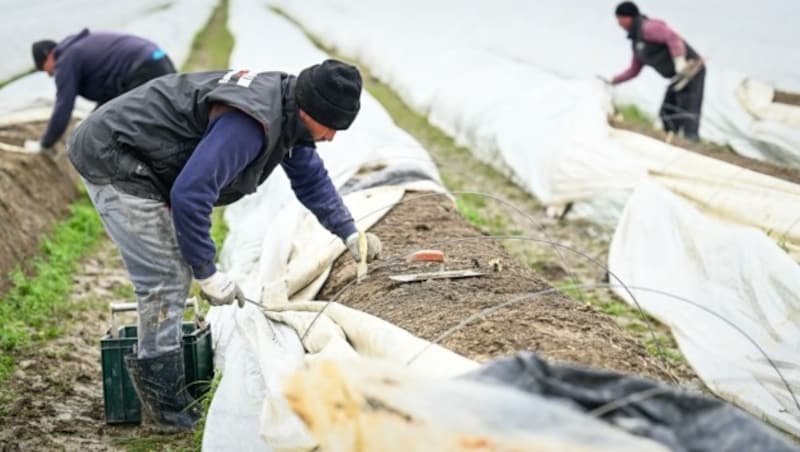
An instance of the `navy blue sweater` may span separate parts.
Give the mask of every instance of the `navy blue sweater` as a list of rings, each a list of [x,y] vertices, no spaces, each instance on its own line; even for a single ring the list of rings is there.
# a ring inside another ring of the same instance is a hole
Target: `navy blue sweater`
[[[147,40],[135,36],[104,32],[90,33],[87,28],[77,34],[69,36],[60,42],[55,49],[55,80],[57,91],[56,103],[47,129],[41,141],[43,147],[50,147],[62,136],[68,124],[78,95],[93,101],[105,101],[115,97],[123,92],[124,81],[130,72],[149,59],[157,55],[158,49],[157,45]]]
[[[222,115],[211,123],[202,139],[177,178],[171,190],[170,200],[178,244],[185,260],[192,267],[195,279],[205,279],[217,271],[214,263],[216,251],[210,236],[210,216],[221,189],[258,156],[264,144],[265,137],[262,126],[249,116],[237,110],[233,110]],[[352,216],[339,195],[314,147],[300,146],[293,149],[281,164],[291,183],[292,188],[299,201],[314,214],[323,226],[343,240],[356,231]]]

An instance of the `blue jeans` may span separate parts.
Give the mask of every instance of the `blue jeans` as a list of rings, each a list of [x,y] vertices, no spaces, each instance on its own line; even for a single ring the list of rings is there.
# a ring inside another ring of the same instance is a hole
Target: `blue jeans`
[[[89,195],[99,213],[106,230],[119,249],[130,278],[134,286],[138,305],[138,358],[151,358],[181,348],[181,327],[184,308],[192,280],[192,273],[179,251],[169,206],[162,202],[133,196],[119,191],[111,185],[96,185],[84,180]]]

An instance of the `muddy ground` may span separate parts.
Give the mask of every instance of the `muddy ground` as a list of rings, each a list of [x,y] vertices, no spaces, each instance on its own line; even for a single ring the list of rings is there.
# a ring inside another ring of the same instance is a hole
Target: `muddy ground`
[[[26,348],[15,356],[16,370],[0,389],[0,451],[59,450],[124,450],[137,442],[142,433],[138,427],[109,427],[104,423],[100,338],[109,327],[108,302],[132,301],[130,285],[117,250],[107,238],[98,252],[80,264],[69,300],[73,307],[70,317],[62,319],[65,330],[59,338]],[[69,215],[69,205],[78,195],[79,180],[66,156],[63,140],[54,147],[54,154],[28,154],[0,151],[0,257],[0,295],[8,288],[8,273],[18,264],[24,268],[36,254],[41,238],[47,236],[55,224]],[[44,132],[45,121],[0,128],[0,141],[20,147],[26,139],[37,139]],[[191,444],[191,437],[183,436],[159,439],[166,446]]]
[[[116,299],[115,292],[128,284],[123,271],[120,275],[121,261],[114,248],[107,241],[100,252],[84,262],[80,275],[76,277],[70,300],[75,307],[70,317],[62,320],[68,327],[61,337],[27,350],[17,357],[17,369],[6,385],[16,393],[14,400],[5,400],[0,415],[0,443],[4,444],[3,450],[52,450],[66,448],[72,450],[106,450],[112,445],[103,434],[103,403],[99,340],[101,334],[110,322],[107,306],[98,300]]]
[[[679,136],[671,137],[670,143],[679,147],[761,173],[800,185],[800,169],[782,166],[746,157],[712,143],[691,141]],[[612,116],[608,122],[614,127],[639,133],[663,141],[667,142],[667,134],[661,130],[629,123]]]
[[[0,293],[4,292],[8,284],[7,274],[19,263],[23,263],[37,252],[40,237],[49,232],[55,223],[66,216],[69,211],[69,204],[77,195],[77,176],[67,158],[63,140],[54,147],[54,154],[24,154],[4,151],[0,151],[0,257]],[[0,127],[0,142],[22,147],[25,139],[36,139],[42,135],[46,125],[43,121],[12,126]]]
[[[154,434],[137,426],[107,426],[104,419],[102,371],[100,363],[100,339],[110,326],[109,302],[132,302],[131,288],[118,251],[110,240],[105,239],[97,252],[82,262],[80,273],[76,275],[69,300],[73,307],[71,315],[62,321],[67,327],[61,337],[29,348],[16,356],[17,369],[0,391],[0,452],[57,450],[80,451],[137,450],[187,450],[191,444],[191,434],[167,436]],[[151,442],[141,443],[142,436],[147,436]],[[121,323],[131,323],[136,320],[129,317]]]
[[[445,240],[483,237],[482,233],[470,224],[459,214],[451,200],[443,196],[423,196],[408,193],[402,202],[370,230],[381,237],[385,251],[384,259],[374,263],[367,279],[344,289],[336,300],[389,321],[423,338],[431,340],[469,315],[529,293],[550,288],[547,282],[529,268],[510,256],[500,243],[490,240],[472,240],[434,246]],[[547,358],[647,376],[664,381],[674,381],[670,371],[609,316],[584,303],[580,303],[559,293],[549,293],[506,307],[465,327],[443,341],[442,345],[473,359],[485,361],[522,350],[533,350]],[[435,271],[438,264],[405,262],[403,255],[410,251],[435,246],[446,254],[448,270],[470,269],[487,273],[482,277],[409,283],[399,283],[389,279],[388,275]],[[354,265],[346,254],[337,260],[319,298],[331,299],[354,278]],[[688,380],[692,373],[674,368],[678,382]],[[499,267],[491,263],[500,261]]]

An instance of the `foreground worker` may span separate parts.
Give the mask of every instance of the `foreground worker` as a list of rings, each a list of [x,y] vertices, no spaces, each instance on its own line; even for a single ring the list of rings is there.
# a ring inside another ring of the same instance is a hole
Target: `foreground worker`
[[[69,123],[77,96],[81,96],[100,105],[156,77],[176,72],[173,64],[165,52],[154,43],[136,36],[106,32],[91,32],[86,28],[77,34],[69,36],[58,43],[51,40],[38,41],[31,46],[36,70],[44,71],[55,79],[57,92],[55,106],[45,133],[40,141],[26,141],[25,148],[34,151],[50,148],[61,138]]]
[[[215,247],[210,236],[210,217],[213,205],[227,205],[254,191],[281,164],[299,201],[313,213],[324,227],[342,239],[355,259],[361,255],[357,231],[352,216],[334,187],[315,148],[315,141],[332,141],[338,130],[348,129],[360,109],[361,76],[355,67],[331,59],[303,70],[297,77],[280,72],[251,73],[247,71],[212,72],[168,75],[110,101],[85,120],[69,140],[69,158],[82,177],[107,231],[121,252],[138,300],[139,330],[137,355],[125,359],[142,404],[145,419],[163,430],[192,428],[197,415],[185,407],[192,401],[184,390],[184,363],[181,345],[181,321],[192,278],[197,279],[203,297],[213,305],[244,304],[245,299],[238,285],[215,267]],[[381,242],[374,234],[366,234],[367,258],[372,261],[380,252]]]
[[[678,133],[682,132],[685,138],[695,141],[699,140],[699,128],[704,86],[705,69],[703,60],[698,53],[664,22],[656,19],[651,19],[640,13],[638,8],[634,3],[627,1],[619,4],[615,11],[618,23],[628,34],[628,38],[632,41],[633,55],[631,64],[628,69],[611,79],[610,84],[618,84],[629,80],[637,76],[644,65],[652,66],[660,75],[670,80],[659,114],[666,132]]]

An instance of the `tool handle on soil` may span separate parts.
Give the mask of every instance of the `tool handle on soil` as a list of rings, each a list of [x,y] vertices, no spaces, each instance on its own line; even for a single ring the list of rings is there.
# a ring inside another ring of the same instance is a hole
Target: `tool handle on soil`
[[[409,255],[408,254],[407,260],[409,263],[414,262],[436,262],[443,263],[445,259],[443,252],[439,250],[420,250]]]
[[[112,338],[117,338],[118,336],[117,314],[125,312],[136,312],[138,308],[138,303],[125,302],[127,303],[109,303],[111,314],[111,334]],[[192,307],[194,313],[195,321],[200,318],[199,305],[194,297],[186,300],[186,307]]]
[[[357,280],[363,279],[367,272],[367,261],[368,249],[366,235],[363,231],[358,231],[358,242],[360,257],[357,267]]]

